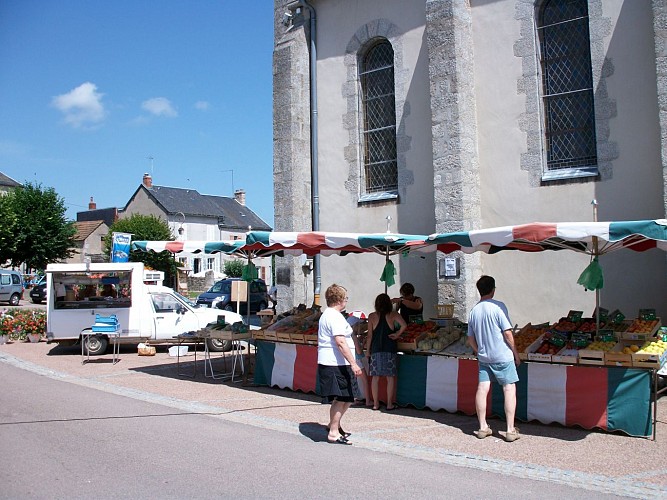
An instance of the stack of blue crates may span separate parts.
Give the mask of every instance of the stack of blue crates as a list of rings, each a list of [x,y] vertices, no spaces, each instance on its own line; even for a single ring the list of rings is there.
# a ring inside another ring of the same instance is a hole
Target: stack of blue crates
[[[113,332],[117,332],[119,328],[119,323],[116,315],[104,316],[96,313],[95,323],[92,327],[92,332],[108,333]]]

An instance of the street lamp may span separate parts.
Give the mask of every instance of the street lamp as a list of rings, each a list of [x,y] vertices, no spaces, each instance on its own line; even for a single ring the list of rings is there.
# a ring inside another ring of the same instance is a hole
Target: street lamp
[[[185,224],[186,220],[185,214],[182,212],[176,212],[176,215],[180,215],[179,214],[183,217],[183,221],[181,222],[179,227],[178,230],[179,238],[182,237],[183,233],[184,233],[184,229],[183,225]]]

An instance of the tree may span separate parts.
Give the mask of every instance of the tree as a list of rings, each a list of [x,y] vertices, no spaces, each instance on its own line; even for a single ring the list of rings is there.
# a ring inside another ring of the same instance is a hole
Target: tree
[[[15,237],[16,217],[11,206],[9,197],[0,194],[0,265],[4,265],[11,260],[14,252],[16,242]]]
[[[224,272],[227,277],[241,277],[243,272],[244,262],[240,260],[236,259],[234,260],[228,260],[224,262]]]
[[[132,214],[130,217],[119,220],[112,224],[104,240],[105,255],[111,255],[112,237],[114,232],[128,233],[132,235],[132,240],[165,241],[175,240],[167,223],[164,219],[153,215]],[[156,270],[165,272],[165,283],[173,283],[176,272],[176,262],[170,251],[164,251],[159,253],[134,250],[130,252],[129,261],[134,262],[143,262],[146,267]]]
[[[24,263],[28,268],[43,269],[50,263],[62,261],[74,255],[76,229],[73,222],[67,220],[65,216],[66,211],[63,198],[58,195],[53,188],[43,188],[41,184],[27,183],[9,193],[3,201],[4,208],[0,208],[0,221],[4,216],[11,223],[12,217],[15,223],[12,230],[14,242],[14,247],[10,249],[8,255],[0,255],[0,260],[10,261],[12,266],[16,267]]]

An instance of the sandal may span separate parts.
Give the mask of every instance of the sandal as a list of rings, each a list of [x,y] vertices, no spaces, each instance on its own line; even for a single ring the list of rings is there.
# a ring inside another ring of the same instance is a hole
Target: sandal
[[[327,438],[327,442],[330,444],[337,444],[348,445],[352,445],[352,443],[342,436],[340,436],[340,437],[334,440],[331,440]]]
[[[342,429],[342,427],[339,427],[339,432],[342,438],[347,439],[350,435],[351,437],[351,433],[347,432]],[[329,432],[330,431],[330,427],[328,426],[326,426],[326,430]]]
[[[491,428],[487,427],[486,429],[482,430],[478,430],[474,431],[474,435],[479,439],[483,439],[487,437],[492,435],[493,432]]]

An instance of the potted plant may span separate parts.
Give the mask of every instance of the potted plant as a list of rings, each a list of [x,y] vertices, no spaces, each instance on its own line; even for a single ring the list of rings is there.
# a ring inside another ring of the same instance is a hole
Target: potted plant
[[[45,333],[46,325],[46,313],[39,311],[11,309],[0,316],[0,335],[4,334],[8,336],[8,340],[28,340],[32,342],[38,342]]]
[[[10,335],[13,331],[13,323],[14,319],[13,316],[6,312],[0,312],[0,344],[4,344],[9,341]]]

